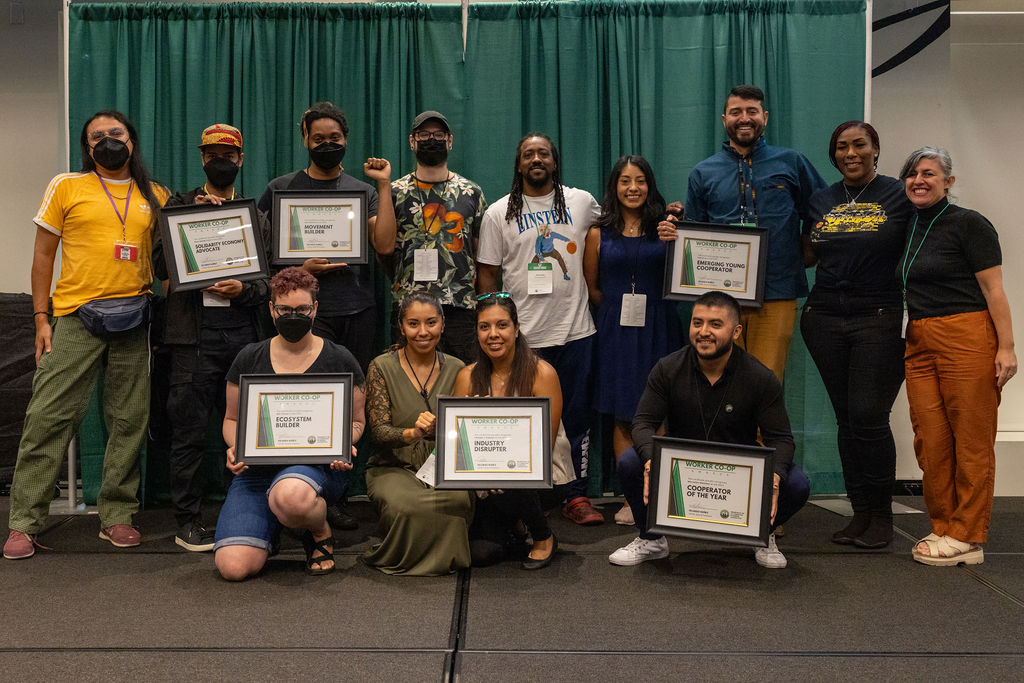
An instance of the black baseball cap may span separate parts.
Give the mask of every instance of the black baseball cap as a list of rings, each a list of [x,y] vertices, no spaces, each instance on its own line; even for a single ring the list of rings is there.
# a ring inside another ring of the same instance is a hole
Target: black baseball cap
[[[435,119],[441,123],[446,132],[451,133],[450,128],[447,120],[445,116],[439,112],[434,110],[426,110],[416,116],[413,122],[411,131],[415,131],[426,122],[431,119]]]

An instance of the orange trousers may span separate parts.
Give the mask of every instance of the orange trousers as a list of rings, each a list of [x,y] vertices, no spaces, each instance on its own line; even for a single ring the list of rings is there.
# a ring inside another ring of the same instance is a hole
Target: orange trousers
[[[988,310],[977,312],[921,319],[909,322],[905,355],[906,383],[917,461],[923,472],[923,492],[935,535],[946,535],[963,542],[980,543],[986,540],[990,522],[994,485],[995,457],[994,449],[1000,393],[995,380],[994,359],[997,347],[997,336]]]
[[[743,327],[738,344],[775,373],[782,383],[796,319],[797,304],[795,300],[765,301],[760,309],[741,308],[741,323]]]

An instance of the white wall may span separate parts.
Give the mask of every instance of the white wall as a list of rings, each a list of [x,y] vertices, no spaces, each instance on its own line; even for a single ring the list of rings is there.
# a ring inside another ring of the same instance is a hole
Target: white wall
[[[984,3],[954,2],[950,31],[914,58],[894,70],[873,79],[872,120],[882,140],[881,172],[896,175],[906,155],[924,145],[942,146],[950,150],[957,180],[953,190],[957,203],[980,211],[992,221],[999,233],[1004,257],[1004,282],[1019,335],[1024,334],[1024,274],[1016,266],[1020,254],[1024,252],[1024,235],[1019,228],[1013,184],[1022,138],[1017,134],[1024,97],[1019,86],[1024,80],[1024,14],[959,14],[957,10],[1024,10],[1020,4],[1007,0]],[[1006,386],[1000,411],[1000,430],[997,457],[996,494],[1001,495],[1024,495],[1024,382],[1016,380]],[[913,451],[913,435],[904,391],[894,405],[892,420],[898,448],[897,478],[904,479],[920,478]],[[874,58],[876,65],[889,55],[896,41],[888,39],[885,32],[902,30],[895,27],[875,33]],[[904,0],[875,1],[875,19],[893,10],[893,6],[923,4]],[[922,28],[931,22],[931,17],[924,16],[914,21]],[[1017,353],[1024,361],[1024,347]]]

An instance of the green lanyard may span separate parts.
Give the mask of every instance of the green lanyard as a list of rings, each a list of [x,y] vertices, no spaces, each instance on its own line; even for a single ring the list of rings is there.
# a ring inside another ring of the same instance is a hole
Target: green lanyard
[[[904,299],[906,298],[906,294],[908,275],[910,269],[926,239],[934,223],[944,212],[949,207],[948,203],[930,222],[926,231],[913,256],[908,261],[907,257],[915,235],[918,216],[915,216],[915,221],[912,229],[912,233],[907,245],[907,253],[905,256],[902,270],[903,290]]]

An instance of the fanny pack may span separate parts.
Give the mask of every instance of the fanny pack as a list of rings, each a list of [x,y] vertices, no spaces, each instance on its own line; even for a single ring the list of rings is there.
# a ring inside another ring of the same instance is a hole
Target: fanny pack
[[[147,323],[149,319],[149,309],[150,299],[148,293],[129,297],[95,300],[78,307],[77,313],[85,328],[94,335],[98,336],[129,331]]]

